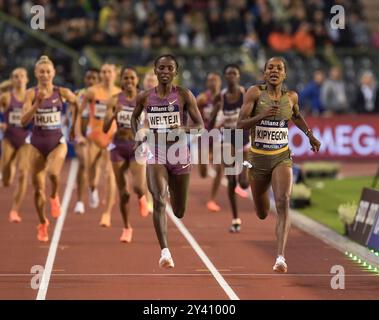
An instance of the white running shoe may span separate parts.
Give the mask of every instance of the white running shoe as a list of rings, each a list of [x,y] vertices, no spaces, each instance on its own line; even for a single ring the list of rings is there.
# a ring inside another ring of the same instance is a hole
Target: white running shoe
[[[99,205],[99,196],[98,191],[97,189],[93,189],[95,190],[89,192],[89,206],[92,208],[97,208]]]
[[[273,271],[280,273],[286,273],[287,271],[287,265],[285,261],[285,258],[281,255],[279,255],[276,260],[275,265],[273,267]]]
[[[171,256],[171,254],[168,248],[163,248],[161,252],[161,257],[159,261],[159,266],[162,268],[168,269],[170,268],[174,268],[174,262]]]
[[[85,209],[84,204],[82,201],[77,201],[76,205],[75,206],[74,211],[76,214],[80,214],[81,215],[85,213]]]

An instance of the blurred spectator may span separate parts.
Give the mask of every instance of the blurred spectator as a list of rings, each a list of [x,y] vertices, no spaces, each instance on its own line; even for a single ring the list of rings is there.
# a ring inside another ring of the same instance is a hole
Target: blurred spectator
[[[360,85],[358,89],[357,97],[354,105],[355,109],[358,113],[379,113],[379,90],[376,83],[373,73],[369,71],[367,71],[362,74],[360,81]]]
[[[291,25],[288,23],[285,24],[276,26],[274,31],[269,34],[268,41],[269,46],[274,50],[280,52],[286,52],[293,48],[293,37],[291,34]]]
[[[369,45],[369,37],[365,24],[358,15],[358,14],[354,13],[350,15],[350,17],[349,21],[351,36],[352,34],[352,43],[356,46],[360,47],[364,47]]]
[[[271,12],[267,9],[265,9],[258,17],[256,20],[255,26],[256,30],[261,42],[264,46],[268,46],[268,40],[269,36],[274,30],[274,23]]]
[[[260,44],[256,33],[255,32],[250,32],[245,38],[242,47],[249,49],[250,53],[254,60],[258,59],[258,55],[260,48]]]
[[[377,24],[376,29],[372,34],[371,43],[374,48],[379,49],[379,24]]]
[[[325,73],[321,70],[316,70],[313,75],[313,80],[309,82],[299,94],[300,105],[305,108],[306,113],[310,113],[311,115],[316,116],[320,115],[324,112],[324,108],[321,101],[321,88],[323,83],[325,79]]]
[[[302,22],[299,26],[298,30],[295,32],[293,40],[293,44],[295,49],[300,53],[306,56],[312,56],[314,55],[315,47],[315,40],[313,36],[310,31],[310,25],[306,22]]]
[[[233,8],[228,8],[223,12],[224,28],[225,32],[226,40],[229,45],[240,45],[242,41],[243,29],[242,20],[241,22],[240,17],[237,10]]]
[[[97,45],[141,46],[142,40],[145,36],[150,36],[152,47],[157,47],[163,44],[185,47],[192,45],[198,48],[204,48],[204,42],[215,47],[219,45],[241,46],[254,31],[258,41],[266,48],[269,44],[269,36],[273,33],[275,25],[290,24],[291,36],[295,36],[295,48],[307,55],[313,52],[313,47],[321,47],[331,39],[335,46],[364,46],[368,44],[368,35],[364,21],[360,18],[361,6],[345,0],[208,0],[90,0],[59,0],[55,1],[47,0],[0,0],[2,7],[14,17],[29,22],[31,16],[30,9],[33,4],[44,5],[46,17],[46,30],[50,35],[74,45],[75,50],[84,46],[84,34],[96,39]],[[342,4],[347,12],[352,12],[345,30],[331,30],[329,21],[330,7],[334,4]],[[98,25],[83,23],[86,27],[73,28],[70,21],[77,19],[96,21]],[[288,44],[288,37],[286,33],[283,46],[276,38],[274,47],[282,51],[291,48]],[[133,35],[120,31],[124,23],[131,23],[133,27]],[[282,35],[275,33],[275,37],[280,39]],[[202,18],[193,20],[194,15]],[[196,25],[201,20],[201,25]]]
[[[222,39],[224,35],[224,26],[221,19],[221,15],[219,11],[213,10],[209,13],[209,14],[207,18],[208,22],[208,26],[209,34],[211,41],[216,45],[223,41]]]
[[[330,71],[329,78],[322,84],[321,91],[321,102],[325,109],[328,114],[339,113],[345,113],[349,111],[349,107],[346,92],[345,86],[344,82],[342,78],[342,71],[340,67],[333,67]]]

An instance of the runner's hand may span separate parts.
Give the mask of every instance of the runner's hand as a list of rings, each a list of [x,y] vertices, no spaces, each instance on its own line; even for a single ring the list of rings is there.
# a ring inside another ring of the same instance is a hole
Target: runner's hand
[[[44,99],[48,97],[48,93],[46,89],[43,88],[43,89],[38,90],[38,95],[37,93],[36,99],[39,103],[40,102]]]
[[[313,134],[309,136],[309,141],[311,146],[311,150],[315,152],[318,152],[320,148],[321,144],[319,140],[316,139],[313,135]]]

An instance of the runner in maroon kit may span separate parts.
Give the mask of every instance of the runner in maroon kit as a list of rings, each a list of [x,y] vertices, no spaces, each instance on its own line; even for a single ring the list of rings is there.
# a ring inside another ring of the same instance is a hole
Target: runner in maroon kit
[[[178,72],[178,64],[176,58],[171,55],[163,55],[156,59],[154,65],[159,84],[155,88],[142,92],[137,99],[137,104],[132,116],[132,126],[135,133],[138,132],[141,113],[146,110],[149,124],[150,134],[148,138],[149,146],[149,153],[147,163],[147,171],[148,187],[153,197],[154,205],[153,219],[156,232],[162,250],[159,265],[164,268],[174,268],[174,263],[168,248],[167,235],[166,199],[169,191],[171,203],[175,217],[183,218],[186,207],[190,175],[190,153],[187,142],[187,138],[184,132],[188,132],[192,129],[203,129],[203,122],[195,98],[189,90],[172,84],[174,79]],[[187,125],[188,113],[193,121],[192,127]],[[172,141],[174,135],[180,140]],[[175,152],[169,147],[176,147]]]
[[[220,93],[222,82],[221,77],[218,73],[210,72],[207,76],[206,84],[207,90],[199,94],[197,98],[197,103],[203,119],[205,127],[208,131],[210,128],[211,117],[214,106],[213,102],[216,96]],[[220,185],[223,174],[223,168],[221,164],[214,164],[213,167],[216,172],[216,175],[213,180],[210,198],[206,205],[208,210],[212,212],[217,212],[221,209],[219,205],[215,202],[215,198]],[[199,157],[200,161],[199,166],[199,170],[201,177],[205,178],[208,174],[208,165],[201,162],[202,149],[204,146],[199,139]],[[208,149],[209,155],[210,163],[212,163],[213,156],[213,152],[221,152],[220,148],[217,148],[218,143],[212,143],[212,141],[209,141]],[[217,126],[217,120],[216,122],[216,128]]]
[[[10,186],[14,179],[17,167],[18,171],[18,183],[13,197],[11,210],[9,214],[9,222],[21,222],[21,218],[19,214],[19,208],[26,192],[28,172],[29,168],[28,161],[28,145],[24,142],[31,130],[21,125],[21,119],[22,107],[25,97],[28,78],[26,69],[22,68],[15,68],[11,74],[11,90],[0,95],[0,110],[4,112],[4,120],[5,127],[4,138],[2,141],[2,175],[3,185],[6,187]]]
[[[120,83],[123,91],[113,97],[107,107],[107,112],[104,121],[103,129],[105,133],[110,129],[113,121],[117,122],[117,130],[114,136],[112,144],[110,145],[112,166],[114,172],[119,193],[120,209],[124,224],[124,228],[120,240],[122,242],[131,243],[133,230],[129,221],[129,207],[128,205],[130,196],[127,190],[127,180],[125,176],[130,169],[133,180],[133,189],[139,200],[139,210],[142,217],[146,217],[149,213],[146,196],[146,163],[142,164],[136,161],[134,148],[135,144],[133,131],[131,127],[131,119],[132,113],[136,105],[138,80],[137,72],[132,68],[128,67],[122,70]],[[139,123],[142,127],[143,122]]]
[[[35,74],[38,83],[36,87],[27,90],[26,96],[21,119],[21,124],[25,126],[32,121],[33,123],[33,128],[30,140],[30,160],[34,190],[35,204],[40,222],[37,237],[39,241],[48,242],[48,228],[49,222],[45,214],[45,205],[46,201],[45,192],[45,181],[47,173],[52,184],[50,200],[51,214],[55,219],[59,217],[61,210],[58,190],[61,171],[67,152],[67,145],[64,137],[62,133],[62,125],[61,114],[63,110],[63,99],[72,104],[77,108],[77,102],[75,94],[69,89],[61,87],[54,86],[53,81],[55,74],[55,69],[52,61],[46,56],[41,56],[35,66]]]

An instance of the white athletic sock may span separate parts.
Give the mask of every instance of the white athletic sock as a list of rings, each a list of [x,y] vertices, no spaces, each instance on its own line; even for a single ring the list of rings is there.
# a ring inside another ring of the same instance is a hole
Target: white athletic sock
[[[161,250],[161,255],[164,256],[171,256],[170,252],[168,248],[165,248]]]

